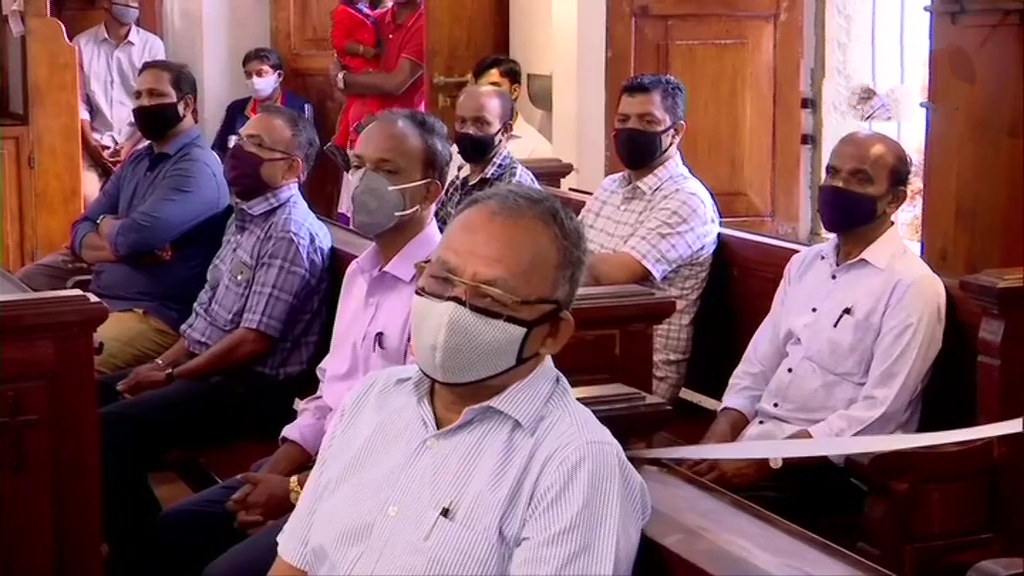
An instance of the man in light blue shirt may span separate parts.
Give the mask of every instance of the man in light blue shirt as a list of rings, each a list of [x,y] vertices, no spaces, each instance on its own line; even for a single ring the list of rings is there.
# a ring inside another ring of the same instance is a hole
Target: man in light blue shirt
[[[416,363],[369,374],[346,403],[333,412],[315,467],[278,542],[278,556],[271,575],[344,574],[518,574],[599,575],[630,574],[642,529],[651,511],[645,483],[627,460],[619,444],[591,412],[574,400],[569,384],[550,359],[570,338],[575,327],[569,312],[585,266],[586,246],[582,227],[553,195],[522,185],[502,184],[467,199],[445,234],[433,259],[420,264],[411,314],[411,348]]]

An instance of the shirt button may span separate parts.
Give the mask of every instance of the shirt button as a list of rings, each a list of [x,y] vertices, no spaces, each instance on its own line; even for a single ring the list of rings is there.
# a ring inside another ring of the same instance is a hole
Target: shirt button
[[[779,406],[780,405],[776,402],[775,402],[771,405],[775,408],[778,408]]]
[[[834,274],[832,274],[831,277],[832,280],[836,280],[837,278],[838,277]]]
[[[759,425],[763,425],[764,424],[764,420],[759,420],[758,423]]]
[[[787,369],[787,373],[792,373],[793,371],[794,370],[790,367],[788,368]]]
[[[436,447],[437,443],[436,439],[431,438],[426,441],[426,445],[428,448],[432,448]]]
[[[812,307],[811,311],[812,313],[816,313],[817,312],[817,308],[816,307]]]
[[[392,506],[388,508],[387,512],[388,516],[393,517],[397,515],[398,511],[398,507],[394,506]]]

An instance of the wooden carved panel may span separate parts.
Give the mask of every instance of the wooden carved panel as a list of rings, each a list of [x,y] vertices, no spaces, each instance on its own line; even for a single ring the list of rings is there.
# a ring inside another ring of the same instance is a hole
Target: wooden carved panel
[[[775,218],[793,226],[798,221],[801,166],[800,141],[801,124],[800,97],[803,41],[802,0],[610,0],[607,74],[608,118],[614,115],[622,81],[637,73],[667,73],[679,78],[688,88],[687,131],[681,148],[689,165],[714,193],[725,218]],[[607,172],[622,170],[614,154],[609,131]]]

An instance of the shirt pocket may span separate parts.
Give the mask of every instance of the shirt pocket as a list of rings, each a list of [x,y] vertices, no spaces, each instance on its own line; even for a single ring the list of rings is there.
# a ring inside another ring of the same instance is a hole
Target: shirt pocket
[[[251,260],[241,256],[237,256],[226,265],[224,274],[220,279],[215,294],[210,304],[208,312],[212,323],[224,330],[234,330],[240,324],[253,280],[255,268]]]
[[[843,379],[855,382],[866,381],[872,358],[874,345],[878,331],[874,323],[838,309],[825,315],[821,321],[812,324],[813,329],[808,331],[807,351],[809,359],[820,368]]]
[[[496,527],[474,522],[470,519],[460,518],[456,515],[449,519],[438,516],[425,529],[419,543],[425,563],[426,573],[440,575],[454,574],[470,570],[475,574],[495,574],[500,572],[506,556],[499,531]]]

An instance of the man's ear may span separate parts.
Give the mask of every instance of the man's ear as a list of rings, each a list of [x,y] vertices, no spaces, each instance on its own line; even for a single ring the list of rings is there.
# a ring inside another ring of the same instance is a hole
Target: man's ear
[[[187,95],[181,100],[182,106],[181,111],[183,119],[185,117],[191,116],[196,119],[198,118],[196,107],[196,102],[194,96]]]
[[[522,87],[518,84],[515,84],[510,87],[510,94],[513,100],[513,101],[517,101],[521,94]]]
[[[886,206],[886,211],[889,215],[896,213],[905,201],[907,197],[907,191],[906,187],[900,187],[892,189],[890,199]]]
[[[425,184],[425,194],[423,200],[423,206],[429,206],[435,204],[440,197],[443,191],[443,186],[440,182],[433,180]]]
[[[686,131],[687,127],[686,123],[683,121],[679,121],[674,127],[673,133],[677,141],[677,143],[681,141]]]
[[[505,137],[509,136],[512,132],[513,128],[513,123],[510,121],[502,125],[500,131],[501,135]]]
[[[548,335],[542,343],[537,353],[553,356],[559,352],[566,344],[575,332],[575,323],[570,311],[563,311],[555,322],[552,323],[552,328]]]

